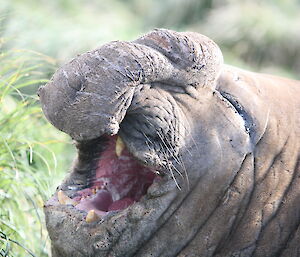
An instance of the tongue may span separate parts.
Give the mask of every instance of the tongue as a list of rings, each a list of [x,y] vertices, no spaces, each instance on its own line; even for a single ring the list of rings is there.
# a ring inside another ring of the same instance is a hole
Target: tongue
[[[111,211],[121,210],[126,208],[135,202],[134,201],[134,200],[128,197],[113,202],[111,195],[107,190],[99,190],[96,195],[93,196],[87,199],[81,200],[79,204],[75,207],[78,209],[87,211],[94,210],[99,214],[104,214],[104,212]]]
[[[109,207],[113,202],[111,195],[107,190],[99,190],[96,194],[87,199],[81,200],[79,204],[75,206],[78,208],[78,209],[87,211],[92,210],[98,210],[102,211],[107,212]]]
[[[108,211],[112,211],[125,209],[126,208],[135,202],[130,198],[126,197],[122,199],[114,202],[109,206]]]

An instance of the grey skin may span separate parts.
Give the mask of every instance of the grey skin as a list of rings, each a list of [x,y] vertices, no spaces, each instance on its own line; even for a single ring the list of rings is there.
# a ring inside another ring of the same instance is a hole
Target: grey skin
[[[221,51],[213,41],[197,33],[181,33],[160,29],[151,32],[132,42],[111,42],[97,49],[78,56],[60,68],[48,84],[40,88],[39,93],[43,110],[49,121],[57,128],[67,133],[77,142],[78,156],[71,172],[59,188],[67,192],[68,186],[83,183],[91,174],[102,147],[101,134],[120,135],[129,151],[146,166],[156,167],[164,176],[150,187],[142,200],[119,212],[111,213],[101,221],[86,224],[83,214],[70,205],[45,204],[45,210],[47,226],[52,243],[53,257],[106,256],[243,256],[300,256],[300,171],[299,167],[300,109],[300,82],[268,75],[249,72],[224,65]]]

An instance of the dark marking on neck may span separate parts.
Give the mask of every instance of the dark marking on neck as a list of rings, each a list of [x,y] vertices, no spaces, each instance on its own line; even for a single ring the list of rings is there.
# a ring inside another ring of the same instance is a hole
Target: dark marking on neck
[[[252,142],[253,144],[255,141],[255,137],[256,133],[255,129],[256,125],[253,120],[251,116],[248,114],[244,108],[236,98],[232,95],[228,93],[223,91],[219,91],[220,94],[232,105],[239,115],[243,118],[244,122],[245,129],[246,131],[249,135]]]

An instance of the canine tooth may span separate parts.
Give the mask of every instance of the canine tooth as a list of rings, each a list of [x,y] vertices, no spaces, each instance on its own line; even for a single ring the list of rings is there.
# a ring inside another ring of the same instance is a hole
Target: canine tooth
[[[120,156],[122,152],[125,147],[124,143],[120,136],[118,136],[116,142],[115,151],[117,156],[120,157]]]
[[[86,222],[89,223],[99,220],[100,218],[96,213],[94,210],[90,210],[87,215],[86,218]]]
[[[61,190],[59,191],[58,191],[57,195],[59,203],[62,204],[67,205],[65,204],[70,204],[75,206],[77,203],[77,202],[69,197]]]

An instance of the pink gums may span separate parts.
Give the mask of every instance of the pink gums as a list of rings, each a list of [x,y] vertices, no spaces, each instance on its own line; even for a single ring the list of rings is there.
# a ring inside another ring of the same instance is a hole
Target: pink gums
[[[100,159],[97,166],[95,179],[91,187],[78,192],[78,196],[73,199],[80,202],[76,207],[77,209],[88,211],[94,209],[98,214],[102,215],[109,211],[125,209],[127,207],[137,201],[144,195],[156,176],[156,174],[148,168],[143,166],[133,158],[133,157],[125,147],[119,157],[115,153],[117,135],[112,137],[108,137],[109,141],[105,151],[101,155]]]

